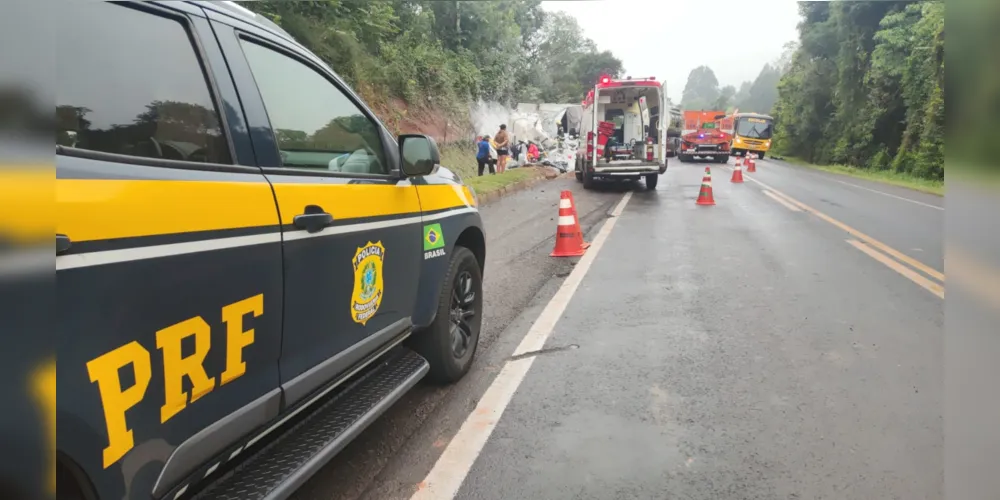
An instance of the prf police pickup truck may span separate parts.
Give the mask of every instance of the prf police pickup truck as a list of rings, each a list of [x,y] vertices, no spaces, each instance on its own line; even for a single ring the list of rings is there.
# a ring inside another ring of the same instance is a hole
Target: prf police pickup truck
[[[322,61],[273,23],[230,2],[74,2],[64,5],[57,36],[57,322],[59,327],[56,478],[58,499],[267,499],[286,497],[425,375],[437,382],[455,382],[469,370],[480,334],[485,241],[475,193],[442,165],[434,140],[418,135],[392,136],[353,91]]]

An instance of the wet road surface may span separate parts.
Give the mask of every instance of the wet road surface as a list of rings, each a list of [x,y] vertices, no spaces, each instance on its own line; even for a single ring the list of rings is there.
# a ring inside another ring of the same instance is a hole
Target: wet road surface
[[[517,193],[486,206],[481,210],[487,239],[487,257],[484,280],[484,318],[476,360],[469,374],[455,386],[439,387],[423,384],[411,391],[301,488],[293,498],[300,500],[356,499],[368,492],[371,498],[388,498],[382,495],[408,496],[413,486],[429,469],[440,450],[440,440],[459,425],[518,341],[501,335],[530,305],[536,294],[547,295],[543,289],[547,283],[560,280],[572,270],[572,262],[548,257],[553,248],[560,190],[575,189],[575,198],[581,226],[586,232],[606,218],[606,213],[629,186],[612,187],[598,192],[584,192],[573,178],[560,178],[536,185],[530,190]]]
[[[883,185],[793,167],[765,159],[744,184],[729,183],[730,169],[719,164],[672,164],[654,193],[637,184],[618,218],[607,215],[623,197],[622,187],[587,193],[571,178],[549,182],[483,209],[489,242],[485,295],[488,299],[483,343],[470,376],[450,388],[420,387],[398,404],[311,481],[295,498],[445,498],[492,499],[528,498],[855,499],[886,498],[920,499],[942,497],[943,299],[934,291],[944,287],[935,274],[943,271],[941,199]],[[600,240],[584,259],[550,259],[559,189],[572,188],[588,241]],[[716,207],[695,206],[704,166],[711,166]],[[510,358],[524,338],[541,333],[543,352]],[[563,302],[554,321],[538,326],[556,301]]]

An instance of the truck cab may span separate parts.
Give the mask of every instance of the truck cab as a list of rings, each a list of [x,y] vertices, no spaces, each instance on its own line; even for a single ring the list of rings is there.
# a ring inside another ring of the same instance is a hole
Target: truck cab
[[[698,157],[703,158],[711,158],[717,163],[727,163],[731,152],[730,148],[732,139],[732,118],[727,117],[724,111],[702,111],[684,110],[684,124],[681,133],[681,147],[678,153],[678,159],[682,162],[689,162]]]
[[[627,79],[614,79],[603,75],[583,101],[583,116],[581,132],[581,143],[578,150],[575,171],[577,180],[582,181],[586,189],[592,188],[596,180],[637,180],[644,177],[648,189],[655,189],[659,175],[667,170],[667,153],[666,134],[668,113],[661,111],[670,109],[661,83],[652,78]]]
[[[70,4],[60,31],[56,117],[56,253],[58,346],[55,473],[59,499],[258,499],[287,497],[407,391],[426,377],[440,384],[459,380],[472,364],[481,325],[485,240],[475,192],[443,165],[433,139],[419,135],[392,136],[361,98],[322,60],[273,23],[231,2],[83,2]]]

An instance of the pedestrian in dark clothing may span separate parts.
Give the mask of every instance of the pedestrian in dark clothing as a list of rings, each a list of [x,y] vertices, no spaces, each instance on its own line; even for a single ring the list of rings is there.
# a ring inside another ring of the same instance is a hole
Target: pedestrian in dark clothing
[[[495,173],[494,164],[491,160],[490,153],[491,146],[489,141],[490,137],[487,135],[480,140],[477,145],[478,149],[477,150],[478,176],[482,176],[487,165],[489,166],[490,175]]]

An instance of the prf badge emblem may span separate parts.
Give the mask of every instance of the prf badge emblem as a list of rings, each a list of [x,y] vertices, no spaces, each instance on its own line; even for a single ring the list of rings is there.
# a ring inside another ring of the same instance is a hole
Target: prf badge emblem
[[[354,287],[352,295],[351,310],[352,319],[356,322],[365,325],[370,318],[374,316],[380,306],[383,295],[383,264],[385,248],[380,241],[375,243],[369,242],[363,247],[358,248],[352,262],[354,270]]]

